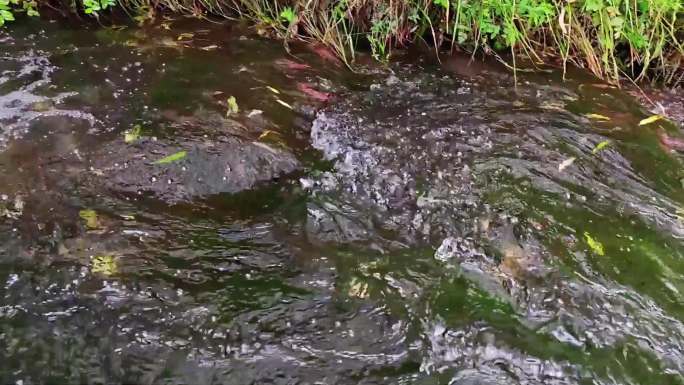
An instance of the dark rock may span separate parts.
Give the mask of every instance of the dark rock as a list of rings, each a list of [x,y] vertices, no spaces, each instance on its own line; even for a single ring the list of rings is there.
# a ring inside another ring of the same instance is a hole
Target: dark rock
[[[293,154],[282,148],[277,148],[250,138],[246,135],[240,135],[240,126],[235,122],[225,121],[221,126],[205,127],[212,122],[199,121],[182,127],[184,133],[166,138],[152,139],[142,139],[134,144],[127,144],[122,140],[116,140],[91,156],[96,181],[103,184],[107,189],[123,193],[148,194],[169,203],[178,202],[220,193],[235,193],[256,187],[259,183],[272,181],[293,172],[299,168],[299,163]],[[162,158],[185,151],[185,156],[175,161],[163,164],[156,163]]]

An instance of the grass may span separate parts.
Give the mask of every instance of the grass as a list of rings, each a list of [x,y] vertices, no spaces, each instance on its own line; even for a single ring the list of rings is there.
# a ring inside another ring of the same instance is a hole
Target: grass
[[[151,18],[159,10],[202,16],[210,14],[225,17],[240,16],[286,40],[297,39],[315,42],[330,47],[346,64],[353,65],[356,51],[368,48],[377,60],[387,61],[396,47],[405,47],[420,39],[426,40],[440,50],[481,51],[508,60],[513,67],[520,58],[535,64],[558,64],[566,68],[568,64],[586,68],[598,77],[617,84],[626,77],[636,81],[648,80],[673,86],[684,83],[684,6],[682,0],[285,0],[118,0],[118,4],[141,21]],[[35,1],[17,0],[0,0],[0,23],[10,20],[1,17],[40,8]],[[81,0],[79,11],[96,15],[115,5],[114,0]]]

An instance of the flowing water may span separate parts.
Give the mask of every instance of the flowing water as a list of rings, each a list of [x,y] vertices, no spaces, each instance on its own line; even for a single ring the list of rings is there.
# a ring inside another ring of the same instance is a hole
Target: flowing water
[[[678,128],[663,120],[639,127],[648,113],[626,92],[605,88],[579,71],[563,81],[558,71],[521,72],[516,86],[512,74],[491,62],[464,69],[463,60],[447,59],[442,66],[406,56],[386,67],[369,65],[353,73],[316,51],[263,39],[238,27],[181,19],[143,28],[77,28],[56,24],[21,22],[0,34],[0,384],[684,384],[684,211],[684,171],[680,156],[659,145],[658,133],[676,136]]]

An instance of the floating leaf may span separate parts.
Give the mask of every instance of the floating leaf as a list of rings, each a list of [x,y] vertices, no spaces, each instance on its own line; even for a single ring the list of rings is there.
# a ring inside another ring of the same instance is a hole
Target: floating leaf
[[[293,107],[287,103],[279,99],[276,99],[276,103],[277,102],[282,105],[289,109],[293,110]]]
[[[99,222],[96,211],[89,209],[85,209],[87,210],[83,210],[79,211],[79,215],[85,222],[87,228],[90,229],[95,229],[99,228]]]
[[[653,115],[649,117],[644,119],[639,122],[639,126],[647,125],[655,122],[664,118],[662,115]]]
[[[227,117],[233,114],[237,114],[239,112],[239,108],[235,97],[234,96],[230,96],[227,100],[228,109],[227,113]]]
[[[592,154],[596,154],[602,150],[606,147],[611,143],[608,139],[597,144],[592,151]]]
[[[266,86],[266,88],[275,94],[280,94],[280,91],[275,88],[270,86]]]
[[[280,136],[280,134],[274,131],[266,129],[258,138],[258,140],[262,140],[272,136],[276,136],[276,137]]]
[[[592,113],[585,115],[586,117],[591,119],[607,121],[611,120],[611,118],[603,115]]]
[[[590,234],[588,232],[584,232],[584,235],[587,243],[590,248],[597,254],[603,256],[604,254],[604,249],[602,243],[592,238]]]
[[[130,143],[134,142],[138,140],[140,136],[142,131],[142,127],[140,125],[136,124],[132,129],[127,131],[124,135],[124,139],[125,143]]]
[[[570,157],[565,160],[558,165],[558,171],[561,172],[566,168],[573,164],[576,159],[575,157]]]
[[[92,264],[91,269],[93,273],[98,273],[102,274],[106,276],[111,276],[117,273],[118,269],[115,258],[110,255],[102,255],[98,256],[94,256],[92,259]]]
[[[175,162],[180,160],[186,157],[187,154],[186,151],[182,151],[178,152],[153,162],[153,164],[167,164]]]

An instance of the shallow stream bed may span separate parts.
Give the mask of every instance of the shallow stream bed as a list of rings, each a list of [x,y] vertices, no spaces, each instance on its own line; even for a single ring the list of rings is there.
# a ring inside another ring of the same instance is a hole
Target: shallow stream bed
[[[81,29],[55,24],[19,22],[0,34],[0,384],[684,384],[684,170],[681,156],[660,144],[659,135],[679,136],[679,127],[665,120],[639,125],[650,113],[625,91],[608,88],[578,71],[564,81],[557,71],[521,72],[516,85],[511,73],[491,63],[466,72],[405,56],[386,67],[369,64],[354,74],[316,49],[293,45],[289,54],[282,45],[235,26],[178,19],[147,27]]]

